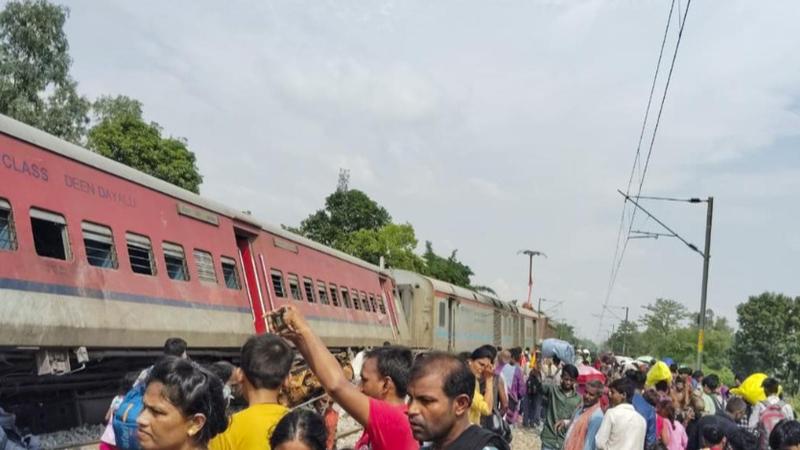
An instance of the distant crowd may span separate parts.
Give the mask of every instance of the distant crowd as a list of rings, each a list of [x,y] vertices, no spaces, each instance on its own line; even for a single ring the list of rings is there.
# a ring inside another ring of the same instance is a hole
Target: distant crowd
[[[718,377],[656,360],[643,363],[622,361],[609,354],[593,358],[586,352],[564,354],[546,349],[500,349],[486,344],[469,353],[422,352],[415,356],[409,348],[387,345],[362,351],[352,360],[356,384],[295,307],[281,309],[279,333],[253,336],[243,345],[238,368],[223,361],[204,367],[187,359],[186,342],[176,337],[165,343],[165,356],[148,369],[126,378],[107,415],[108,425],[100,449],[188,450],[193,449],[230,450],[236,449],[331,450],[337,448],[336,431],[341,409],[364,428],[353,449],[360,450],[510,450],[514,428],[527,428],[540,435],[543,450],[723,450],[800,450],[800,426],[790,405],[784,401],[779,380],[760,375],[754,391],[754,379],[740,380],[747,389],[721,387]],[[325,396],[305,407],[289,410],[281,401],[281,390],[287,385],[297,351],[323,387]]]

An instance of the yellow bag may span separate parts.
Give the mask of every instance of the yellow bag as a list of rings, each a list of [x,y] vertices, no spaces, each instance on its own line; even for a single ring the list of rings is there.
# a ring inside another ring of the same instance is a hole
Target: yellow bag
[[[739,387],[731,389],[731,393],[732,393],[743,398],[752,405],[754,405],[762,401],[766,400],[766,396],[762,386],[763,381],[767,378],[767,375],[763,373],[755,373],[746,378]],[[779,387],[779,394],[782,390],[782,387]]]
[[[653,386],[657,383],[661,381],[667,381],[669,384],[672,380],[672,375],[670,370],[666,363],[662,361],[658,361],[647,373],[646,384],[649,387]]]

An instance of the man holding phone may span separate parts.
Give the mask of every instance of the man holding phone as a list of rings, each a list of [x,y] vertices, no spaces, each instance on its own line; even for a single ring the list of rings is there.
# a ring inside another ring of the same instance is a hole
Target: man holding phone
[[[397,346],[378,347],[366,353],[361,373],[361,383],[359,388],[350,382],[336,359],[313,331],[300,312],[293,306],[286,306],[274,314],[280,315],[280,320],[273,320],[278,333],[293,343],[330,397],[364,427],[364,432],[356,444],[355,450],[417,450],[419,445],[413,436],[406,414],[407,407],[405,402],[410,371],[413,361],[412,353],[409,349]]]

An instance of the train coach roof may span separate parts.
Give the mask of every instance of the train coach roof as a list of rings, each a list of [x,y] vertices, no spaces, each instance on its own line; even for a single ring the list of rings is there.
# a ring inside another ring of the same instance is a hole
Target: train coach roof
[[[323,245],[270,224],[257,220],[251,216],[203,197],[98,154],[4,115],[0,114],[0,132],[73,160],[170,196],[236,220],[251,224],[263,230],[376,272],[388,273],[377,266],[342,252]]]
[[[423,280],[429,282],[434,290],[455,296],[456,297],[466,299],[471,299],[484,304],[493,306],[504,310],[517,312],[518,308],[516,306],[492,296],[462,287],[440,280],[413,272],[400,269],[393,269],[392,273],[397,283],[399,284],[413,280]]]

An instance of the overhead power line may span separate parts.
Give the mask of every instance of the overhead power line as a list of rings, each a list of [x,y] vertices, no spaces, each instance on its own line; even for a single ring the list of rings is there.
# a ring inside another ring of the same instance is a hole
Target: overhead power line
[[[648,120],[662,59],[676,1],[672,0],[667,22],[651,87],[638,143],[625,194],[626,198],[623,204],[610,277],[598,327],[602,328],[603,317],[615,285],[633,228],[636,215],[636,208],[632,209],[627,232],[624,240],[621,241],[627,207],[627,203],[634,177],[641,158],[641,146],[644,138],[644,134]],[[639,198],[642,190],[649,166],[667,94],[670,84],[691,1],[688,1],[682,18],[680,14],[680,5],[678,11],[678,20],[680,25],[677,39],[653,131],[644,165],[642,169],[637,192],[635,197]]]

